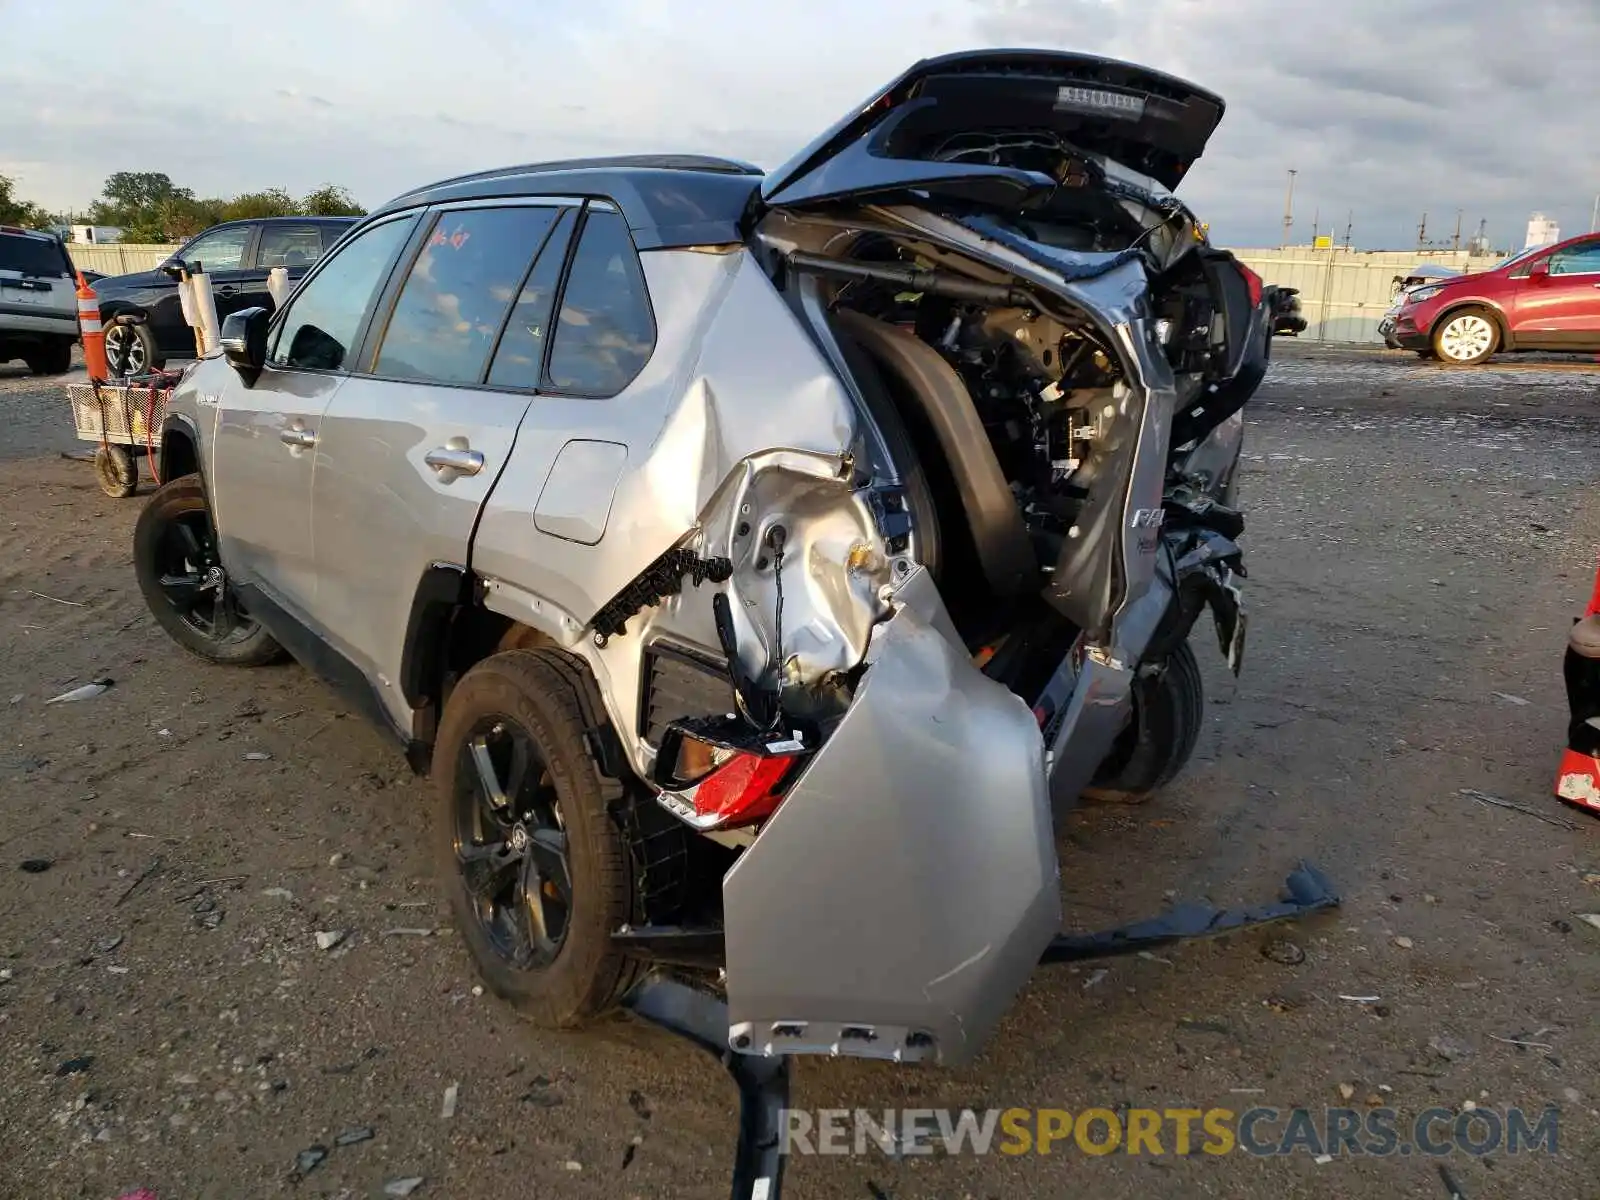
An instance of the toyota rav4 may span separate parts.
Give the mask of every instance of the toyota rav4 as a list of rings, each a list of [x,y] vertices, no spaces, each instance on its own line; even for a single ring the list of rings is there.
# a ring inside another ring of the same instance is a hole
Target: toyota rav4
[[[491,988],[543,1022],[566,1026],[601,1012],[652,961],[726,974],[729,1047],[756,1056],[798,1051],[960,1062],[974,1054],[1061,927],[1053,816],[1087,790],[1145,796],[1184,765],[1202,725],[1201,678],[1187,636],[1207,607],[1235,670],[1243,648],[1234,481],[1246,402],[1264,375],[1272,318],[1258,278],[1208,241],[1199,222],[1172,194],[1223,115],[1221,99],[1179,79],[1090,56],[1005,50],[921,62],[771,175],[723,159],[652,157],[547,163],[456,178],[397,197],[343,239],[276,311],[236,311],[223,323],[221,356],[198,362],[176,388],[161,440],[162,487],[136,525],[135,566],[152,611],[177,641],[211,661],[252,665],[292,652],[398,737],[433,778],[437,862],[466,943]]]

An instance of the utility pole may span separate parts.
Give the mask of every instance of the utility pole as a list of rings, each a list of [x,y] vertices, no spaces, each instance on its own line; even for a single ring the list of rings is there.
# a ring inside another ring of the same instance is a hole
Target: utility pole
[[[1283,221],[1282,249],[1289,245],[1293,221],[1292,208],[1295,178],[1297,171],[1291,168],[1287,172],[1288,180],[1286,200]]]
[[[1426,235],[1427,229],[1427,213],[1423,212],[1418,231],[1418,249],[1425,249],[1427,245]]]
[[[1315,246],[1320,228],[1320,204],[1314,210],[1314,214],[1312,236],[1312,245]]]
[[[1353,219],[1353,208],[1347,214],[1347,223],[1344,239],[1346,251],[1351,250],[1352,241]]]
[[[1461,233],[1462,210],[1458,208],[1456,224],[1452,242],[1452,249],[1458,253],[1460,249]]]

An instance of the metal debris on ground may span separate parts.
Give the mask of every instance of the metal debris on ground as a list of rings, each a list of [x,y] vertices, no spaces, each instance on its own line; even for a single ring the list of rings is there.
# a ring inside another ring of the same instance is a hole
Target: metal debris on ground
[[[459,1091],[459,1083],[451,1083],[445,1090],[440,1113],[441,1119],[452,1119],[456,1113]]]
[[[344,1131],[337,1135],[334,1141],[337,1147],[347,1147],[371,1140],[375,1137],[375,1131],[370,1127],[359,1127]]]
[[[119,933],[100,939],[95,945],[95,950],[99,953],[109,953],[117,949],[122,943],[124,939],[123,935]]]
[[[1466,1193],[1451,1172],[1448,1167],[1443,1164],[1437,1164],[1438,1174],[1447,1191],[1450,1200],[1466,1200]]]
[[[1339,994],[1338,998],[1346,1001],[1363,1004],[1375,1004],[1381,1002],[1381,997],[1376,995],[1370,996],[1361,996],[1355,995]]]
[[[296,1169],[299,1174],[304,1175],[315,1169],[327,1158],[328,1152],[327,1148],[321,1144],[317,1144],[299,1152],[296,1158]]]
[[[62,1077],[88,1072],[95,1060],[93,1055],[87,1055],[67,1059],[60,1063],[55,1070],[55,1076]]]
[[[50,704],[74,702],[91,698],[101,695],[113,685],[114,681],[109,678],[101,678],[58,695],[46,701],[45,704]]]
[[[433,936],[437,930],[432,928],[414,927],[398,927],[383,930],[381,936],[387,937],[396,936],[405,936],[428,937]]]
[[[1594,914],[1574,914],[1578,920],[1583,922],[1600,931],[1600,914]]]
[[[1536,818],[1546,823],[1573,831],[1578,828],[1577,824],[1565,820],[1475,789],[1461,788],[1459,794],[1484,804],[1522,813]]]
[[[386,1196],[399,1197],[408,1197],[424,1183],[423,1177],[404,1177],[389,1181],[384,1186],[383,1191]]]
[[[1494,692],[1493,694],[1496,698],[1517,706],[1528,706],[1531,702],[1525,698],[1511,694],[1500,692]]]
[[[245,761],[257,762],[268,761],[273,757],[270,753],[261,751],[246,752],[243,757]]]
[[[316,944],[319,950],[328,951],[338,946],[346,939],[347,935],[346,931],[316,931],[314,935]]]

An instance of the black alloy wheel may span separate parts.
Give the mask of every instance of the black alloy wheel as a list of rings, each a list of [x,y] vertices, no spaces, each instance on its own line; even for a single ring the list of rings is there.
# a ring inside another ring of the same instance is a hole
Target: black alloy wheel
[[[562,950],[572,912],[573,888],[565,826],[553,778],[530,733],[509,716],[490,716],[477,721],[457,753],[454,788],[454,838],[460,873],[488,945],[510,967],[521,972],[549,966]]]

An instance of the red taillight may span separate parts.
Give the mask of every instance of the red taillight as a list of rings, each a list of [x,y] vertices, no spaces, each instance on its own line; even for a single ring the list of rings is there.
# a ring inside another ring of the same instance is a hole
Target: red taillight
[[[1595,581],[1594,588],[1590,601],[1585,611],[1585,616],[1592,616],[1600,613],[1600,573],[1597,573]]]
[[[782,799],[774,791],[787,774],[794,760],[788,757],[766,757],[740,753],[719,767],[684,796],[694,808],[696,824],[704,828],[730,828],[750,824],[770,816]]]
[[[1263,280],[1258,274],[1243,264],[1239,264],[1238,268],[1245,280],[1252,306],[1260,306],[1263,292]]]
[[[655,772],[659,803],[685,822],[700,830],[727,829],[751,825],[770,817],[783,799],[782,787],[798,763],[810,753],[815,740],[808,731],[768,732],[753,728],[731,715],[720,718],[692,718],[672,723],[663,738]]]

